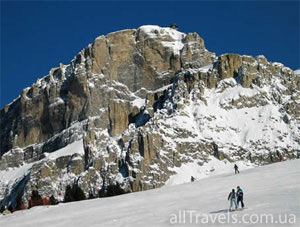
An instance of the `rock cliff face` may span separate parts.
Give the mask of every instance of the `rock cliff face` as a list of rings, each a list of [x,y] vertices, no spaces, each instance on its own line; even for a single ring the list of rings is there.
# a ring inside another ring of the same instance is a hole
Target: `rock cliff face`
[[[67,185],[78,184],[86,194],[95,193],[96,188],[103,188],[118,182],[125,191],[137,191],[160,187],[175,173],[174,168],[190,162],[196,163],[201,166],[213,159],[232,162],[239,161],[255,164],[265,164],[277,161],[283,155],[287,158],[294,158],[299,145],[300,109],[300,78],[293,71],[279,63],[272,63],[262,56],[254,57],[235,54],[225,54],[217,57],[205,48],[203,39],[196,33],[185,34],[170,28],[163,28],[156,26],[143,26],[137,29],[120,31],[99,37],[73,59],[69,65],[62,65],[50,70],[49,74],[21,92],[20,96],[1,110],[0,191],[0,200],[2,204],[15,206],[17,196],[21,193],[24,201],[29,199],[32,190],[38,190],[42,196],[53,196],[57,198],[59,193],[64,194]]]

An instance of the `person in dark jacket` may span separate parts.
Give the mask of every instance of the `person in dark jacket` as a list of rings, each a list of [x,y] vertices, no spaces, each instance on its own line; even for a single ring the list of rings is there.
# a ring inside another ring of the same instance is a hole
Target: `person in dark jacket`
[[[235,171],[235,174],[239,173],[238,167],[235,163],[234,167]]]
[[[242,209],[243,207],[244,209],[243,196],[243,190],[239,187],[241,186],[237,186],[237,194],[236,192],[237,198],[237,207],[239,207],[239,202],[241,202]]]
[[[236,196],[235,190],[233,188],[228,197],[228,200],[230,200],[230,206],[229,211],[233,211],[232,207],[234,202],[235,206],[235,209],[237,209]]]
[[[196,180],[192,175],[191,178],[191,182],[194,182]]]

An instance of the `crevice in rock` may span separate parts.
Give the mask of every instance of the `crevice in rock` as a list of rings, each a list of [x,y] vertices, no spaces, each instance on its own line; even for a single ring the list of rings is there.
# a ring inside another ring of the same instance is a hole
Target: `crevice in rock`
[[[108,133],[111,137],[112,135],[112,124],[111,113],[111,109],[109,104],[108,107],[108,118],[109,122],[108,129]]]
[[[154,96],[155,101],[153,105],[154,111],[155,113],[158,110],[163,108],[163,103],[167,100],[168,96],[168,94],[167,90],[164,90],[163,95],[159,96],[158,95],[156,92]]]
[[[138,149],[141,156],[144,157],[145,153],[144,155],[144,139],[142,134],[140,132],[138,135]]]
[[[129,124],[134,123],[136,128],[140,127],[146,124],[151,118],[149,114],[143,109],[141,112],[135,115],[134,116],[131,112],[131,114],[129,114],[128,118]]]
[[[86,147],[84,149],[84,159],[85,163],[84,167],[85,165],[85,170],[88,170],[92,165],[93,167],[93,161],[90,161],[90,157],[89,153],[90,155],[89,149],[90,148]]]
[[[123,161],[125,160],[119,160],[118,163],[119,171],[125,179],[127,177],[129,176],[129,170],[127,164],[126,166],[126,162]]]

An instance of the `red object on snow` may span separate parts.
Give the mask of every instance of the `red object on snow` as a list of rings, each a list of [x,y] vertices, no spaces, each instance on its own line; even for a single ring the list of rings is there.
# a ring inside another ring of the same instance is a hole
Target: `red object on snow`
[[[42,205],[51,205],[50,199],[46,198],[48,197],[43,197],[45,198],[42,198]]]

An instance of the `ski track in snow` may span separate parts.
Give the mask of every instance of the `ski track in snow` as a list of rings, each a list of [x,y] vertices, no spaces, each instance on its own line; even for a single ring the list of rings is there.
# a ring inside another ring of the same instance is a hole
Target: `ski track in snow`
[[[124,227],[139,226],[202,226],[266,226],[263,224],[230,224],[212,223],[208,224],[196,223],[189,223],[189,219],[186,217],[186,223],[176,224],[169,223],[173,214],[179,216],[179,212],[188,211],[194,211],[198,214],[217,215],[235,215],[238,221],[244,216],[266,214],[273,214],[274,220],[278,220],[278,216],[283,214],[296,216],[296,223],[288,226],[297,226],[300,221],[300,176],[300,160],[292,160],[245,170],[236,175],[232,173],[228,174],[215,176],[194,182],[173,186],[168,186],[158,189],[134,193],[115,197],[89,200],[51,206],[35,207],[29,210],[21,211],[16,212],[10,215],[0,216],[0,226],[11,227],[20,226],[24,227],[41,226],[45,227],[74,226],[81,227],[120,226]],[[247,208],[246,210],[228,213],[229,204],[227,197],[232,188],[236,188],[239,184],[244,192],[244,201]],[[286,226],[283,223],[277,226]],[[274,226],[274,224],[270,224],[267,226]]]

